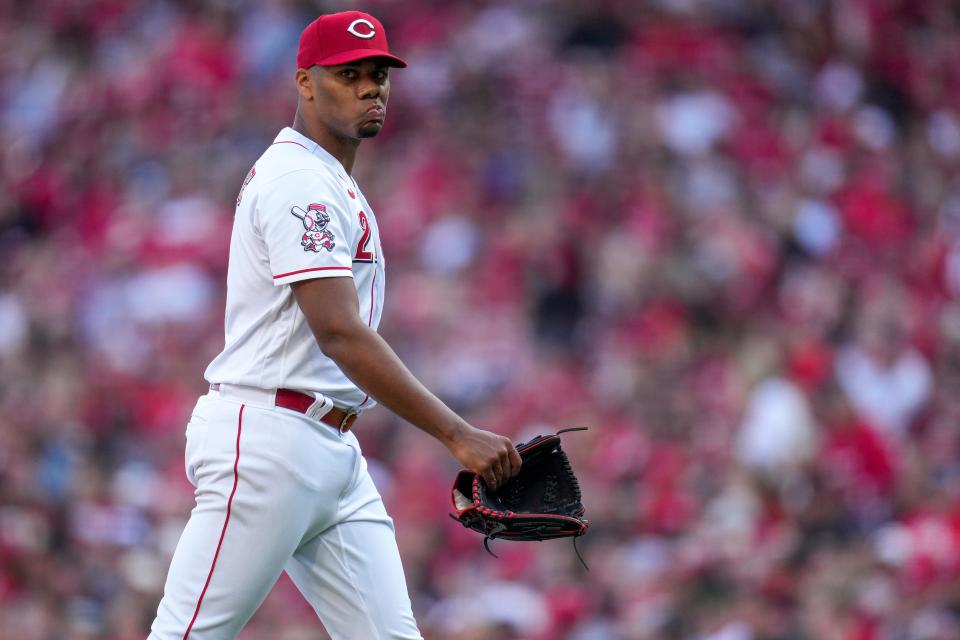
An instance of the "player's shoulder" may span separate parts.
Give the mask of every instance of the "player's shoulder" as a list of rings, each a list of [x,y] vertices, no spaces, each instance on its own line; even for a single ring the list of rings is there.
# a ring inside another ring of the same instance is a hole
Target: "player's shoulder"
[[[277,149],[278,144],[274,144],[269,147],[256,162],[255,167],[263,185],[274,181],[298,179],[317,180],[326,182],[333,179],[333,171],[325,163],[310,152],[303,149]]]
[[[351,182],[339,162],[316,143],[290,128],[285,128],[256,162],[251,173],[256,177],[250,185],[251,192],[255,193],[259,207],[271,208],[290,201],[296,202],[307,199],[311,202],[322,202],[327,206],[346,211],[350,210],[348,196],[355,198]]]
[[[330,180],[334,177],[335,169],[330,161],[318,152],[318,144],[289,127],[282,130],[262,154],[255,164],[257,174],[262,184],[296,174],[299,179],[314,177],[324,180]]]
[[[258,179],[262,179],[257,189],[259,210],[286,209],[290,203],[305,205],[311,203],[321,203],[331,211],[349,211],[344,188],[338,179],[335,171],[321,163],[317,164],[306,162],[294,166],[280,165],[267,160],[263,163],[264,169],[261,176],[260,161],[255,166]]]
[[[294,161],[284,158],[279,158],[268,150],[254,165],[256,176],[259,180],[258,190],[261,194],[298,192],[304,190],[336,193],[339,189],[336,171],[308,152]]]

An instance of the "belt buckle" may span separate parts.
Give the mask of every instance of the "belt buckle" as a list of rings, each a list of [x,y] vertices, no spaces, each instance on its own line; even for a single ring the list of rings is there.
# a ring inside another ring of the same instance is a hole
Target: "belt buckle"
[[[357,417],[358,413],[355,409],[351,409],[346,411],[344,418],[342,419],[338,428],[340,435],[344,435],[349,429],[352,424],[353,420]]]

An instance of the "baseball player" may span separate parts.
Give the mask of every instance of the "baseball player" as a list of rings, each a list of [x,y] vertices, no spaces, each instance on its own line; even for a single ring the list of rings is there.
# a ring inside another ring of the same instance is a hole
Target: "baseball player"
[[[322,16],[307,27],[300,38],[295,83],[300,99],[292,128],[284,128],[250,170],[238,195],[229,257],[224,349],[205,370],[211,391],[199,399],[186,429],[186,473],[196,488],[196,504],[175,551],[150,639],[234,639],[285,570],[336,640],[421,639],[411,608],[391,521],[369,475],[352,428],[359,415],[377,401],[442,442],[463,466],[480,474],[494,487],[518,472],[521,460],[509,439],[469,425],[419,383],[376,331],[384,304],[385,264],[375,214],[351,174],[360,141],[378,135],[384,124],[390,88],[389,69],[407,65],[389,52],[383,25],[370,14],[352,11]]]

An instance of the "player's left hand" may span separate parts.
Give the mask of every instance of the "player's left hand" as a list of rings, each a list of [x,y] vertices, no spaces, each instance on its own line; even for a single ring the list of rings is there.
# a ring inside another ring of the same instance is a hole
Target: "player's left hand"
[[[565,453],[560,446],[560,434],[582,428],[560,430],[555,434],[542,435],[515,447],[523,461],[522,470],[517,476],[497,489],[484,485],[485,481],[469,470],[459,472],[452,488],[453,517],[466,527],[484,534],[484,546],[489,551],[488,540],[499,538],[516,541],[543,540],[564,537],[579,537],[588,531],[589,523],[583,516],[585,512],[578,480]],[[583,561],[574,543],[578,558]]]
[[[483,478],[487,485],[495,489],[519,473],[523,461],[509,438],[470,426],[466,424],[447,445],[453,456],[467,469]]]

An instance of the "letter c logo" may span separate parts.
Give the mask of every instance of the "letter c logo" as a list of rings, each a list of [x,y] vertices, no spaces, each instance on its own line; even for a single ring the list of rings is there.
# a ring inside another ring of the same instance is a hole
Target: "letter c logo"
[[[365,39],[373,38],[375,34],[375,26],[369,21],[363,18],[354,20],[348,27],[347,31],[358,38]],[[358,25],[364,25],[365,28],[362,32],[357,30]]]

